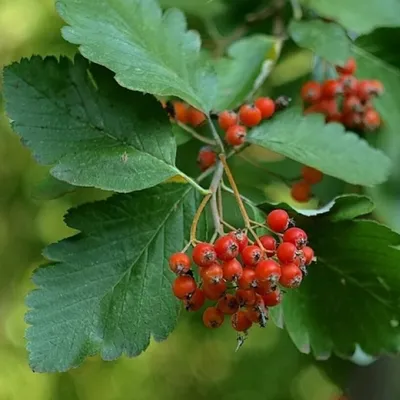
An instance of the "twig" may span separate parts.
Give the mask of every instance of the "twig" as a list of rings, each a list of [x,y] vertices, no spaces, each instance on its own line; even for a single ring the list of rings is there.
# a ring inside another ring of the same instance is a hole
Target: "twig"
[[[219,214],[217,202],[217,191],[221,181],[223,172],[223,165],[219,162],[215,170],[212,182],[210,188],[211,193],[212,191],[211,204],[211,210],[216,231],[221,235],[225,234],[224,233],[223,227],[221,223],[221,219]]]
[[[214,124],[209,115],[208,114],[207,119],[208,123],[215,141],[220,148],[220,152],[224,155],[225,151],[224,145],[214,125]]]
[[[204,143],[214,146],[217,144],[216,141],[206,137],[198,133],[193,129],[186,125],[178,121],[177,123],[181,128],[187,132],[196,139]]]
[[[222,196],[221,183],[218,187],[217,197],[218,205],[218,210],[221,222],[222,222],[223,218],[223,201]],[[220,182],[222,183],[222,178]]]
[[[211,197],[212,197],[212,193],[209,193],[204,197],[197,210],[192,223],[190,233],[190,243],[192,244],[196,242],[196,235],[197,227],[198,223],[203,211]]]

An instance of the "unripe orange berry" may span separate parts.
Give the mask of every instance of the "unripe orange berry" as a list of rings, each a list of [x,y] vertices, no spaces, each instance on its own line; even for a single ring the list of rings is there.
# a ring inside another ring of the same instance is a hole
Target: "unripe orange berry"
[[[301,172],[303,178],[305,182],[309,183],[311,185],[319,183],[322,179],[324,174],[320,171],[314,168],[307,166],[303,166]]]
[[[293,184],[291,190],[291,194],[292,198],[298,202],[306,202],[310,200],[311,194],[311,188],[310,184],[304,181],[300,181]]]
[[[173,103],[175,118],[178,121],[184,124],[186,124],[189,122],[189,118],[188,107],[184,102],[175,101]]]
[[[197,127],[201,125],[206,119],[205,114],[198,110],[190,106],[187,112],[188,123],[194,127]]]

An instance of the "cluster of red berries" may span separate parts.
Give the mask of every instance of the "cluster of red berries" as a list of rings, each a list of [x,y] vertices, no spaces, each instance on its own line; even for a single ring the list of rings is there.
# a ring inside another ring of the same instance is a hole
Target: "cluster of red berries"
[[[323,173],[317,169],[307,166],[303,166],[301,170],[302,179],[298,181],[293,183],[291,189],[291,194],[292,198],[298,202],[308,202],[312,195],[312,186],[320,182],[323,178]]]
[[[163,103],[163,107],[167,110],[171,118],[175,119],[183,124],[192,126],[192,127],[196,128],[203,124],[206,120],[205,114],[193,107],[186,104],[186,103],[179,101],[174,101],[170,103],[169,102]]]
[[[304,84],[301,90],[301,96],[303,100],[307,105],[304,111],[305,114],[314,113],[320,113],[324,114],[327,122],[338,122],[343,124],[346,128],[363,132],[367,131],[371,132],[377,130],[381,124],[381,119],[379,113],[374,109],[373,100],[376,96],[380,96],[383,92],[384,88],[381,82],[377,80],[358,80],[354,75],[357,65],[354,59],[351,57],[343,67],[335,66],[339,75],[338,79],[329,79],[321,83],[314,81],[310,81]]]
[[[172,287],[174,295],[181,300],[188,311],[197,311],[202,308],[207,298],[215,303],[203,311],[203,322],[206,327],[216,328],[222,325],[226,315],[230,316],[232,328],[239,332],[247,332],[254,322],[264,327],[268,319],[268,308],[278,305],[282,299],[283,288],[291,289],[299,287],[309,265],[315,260],[313,249],[307,245],[307,233],[298,227],[290,226],[293,222],[285,210],[277,209],[268,214],[265,225],[275,235],[264,235],[257,240],[257,244],[251,244],[245,231],[237,230],[220,237],[213,243],[199,243],[193,248],[192,259],[184,252],[174,253],[169,260],[170,269],[177,275]],[[199,278],[197,283],[191,265],[192,261],[197,265]]]

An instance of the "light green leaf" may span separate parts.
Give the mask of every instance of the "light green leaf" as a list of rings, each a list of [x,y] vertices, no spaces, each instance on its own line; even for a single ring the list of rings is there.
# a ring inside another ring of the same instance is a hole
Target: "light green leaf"
[[[26,334],[31,366],[34,371],[43,372],[65,371],[82,363],[85,357],[99,353],[104,360],[112,360],[122,355],[136,356],[146,349],[152,336],[158,341],[165,339],[175,327],[179,306],[170,289],[173,276],[167,265],[169,255],[183,248],[188,237],[190,226],[200,199],[193,188],[184,184],[165,184],[144,191],[115,196],[107,200],[82,206],[67,214],[66,221],[69,226],[82,231],[78,235],[48,247],[45,254],[53,263],[36,270],[33,279],[38,288],[28,296],[27,303],[30,310],[26,317],[29,327]],[[204,231],[205,226],[201,221],[200,228]]]
[[[400,2],[397,0],[337,0],[300,0],[303,5],[312,9],[322,16],[335,20],[349,30],[361,34],[368,33],[379,27],[393,27],[400,26]]]
[[[93,64],[89,66],[87,61],[78,56],[74,64],[63,57],[58,63],[54,58],[43,59],[36,57],[10,66],[4,70],[4,89],[7,113],[13,121],[13,127],[19,134],[26,145],[31,148],[39,164],[54,165],[51,171],[52,175],[58,179],[78,186],[91,186],[103,189],[124,192],[139,190],[155,185],[181,172],[174,166],[176,146],[167,115],[158,102],[151,96],[129,91],[116,84],[111,73],[104,68]]]
[[[303,116],[301,108],[293,107],[279,114],[270,121],[264,123],[251,131],[248,137],[248,141],[259,145],[286,156],[301,163],[315,168],[326,174],[340,179],[349,183],[370,186],[383,182],[388,176],[391,161],[380,151],[369,146],[367,142],[351,132],[345,132],[342,125],[335,123],[325,124],[324,117],[318,114]]]
[[[209,19],[215,17],[225,11],[226,5],[220,0],[160,0],[160,4],[162,8],[178,8],[186,14],[192,15],[204,19]]]
[[[339,25],[335,23],[327,23],[320,20],[300,21],[292,20],[288,27],[290,36],[299,46],[304,47],[312,51],[317,55],[336,65],[343,65],[351,55],[351,42],[344,29]]]
[[[400,347],[400,251],[392,247],[400,244],[400,236],[388,228],[373,221],[361,220],[345,220],[370,211],[370,206],[365,207],[369,200],[358,196],[347,196],[337,200],[329,212],[313,217],[294,215],[297,225],[305,229],[308,234],[310,245],[314,248],[318,261],[309,268],[309,273],[304,279],[299,289],[288,291],[284,298],[282,308],[284,325],[295,344],[302,352],[313,353],[317,358],[324,359],[335,353],[342,356],[352,356],[358,346],[368,354],[377,355],[384,352],[397,353]],[[274,317],[279,319],[279,309],[274,312]],[[263,206],[264,211],[269,211],[268,207]]]
[[[80,51],[89,60],[105,66],[116,73],[115,78],[120,85],[130,89],[161,96],[176,96],[205,112],[210,111],[216,88],[215,77],[208,64],[199,52],[201,43],[199,35],[193,31],[187,31],[185,16],[179,10],[171,9],[163,14],[156,0],[107,0],[103,1],[93,0],[58,0],[57,9],[60,15],[70,25],[62,30],[64,38],[72,43],[80,45]]]
[[[273,65],[279,56],[282,43],[276,38],[264,35],[254,35],[239,40],[229,47],[228,52],[228,58],[222,58],[217,60],[215,64],[218,80],[218,86],[217,95],[213,107],[214,111],[220,111],[226,109],[233,109],[242,103],[258,89],[270,73]]]

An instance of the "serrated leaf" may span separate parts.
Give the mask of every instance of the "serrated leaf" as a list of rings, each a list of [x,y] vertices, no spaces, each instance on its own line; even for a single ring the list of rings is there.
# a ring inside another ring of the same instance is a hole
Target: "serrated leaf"
[[[80,46],[80,52],[89,60],[105,66],[116,73],[115,78],[120,85],[130,89],[161,96],[176,96],[205,112],[210,111],[216,88],[215,77],[205,58],[201,57],[199,52],[201,43],[199,35],[193,31],[187,31],[185,16],[179,10],[173,9],[166,11],[163,15],[156,0],[108,0],[104,1],[92,0],[58,0],[57,9],[60,15],[70,26],[63,28],[63,35],[66,40]]]
[[[324,173],[353,184],[371,186],[385,181],[389,173],[390,161],[383,152],[369,146],[367,142],[351,132],[345,132],[342,125],[335,123],[326,124],[322,115],[311,115],[303,116],[301,108],[293,107],[279,114],[270,121],[264,123],[252,130],[248,136],[248,141],[284,155],[303,164],[316,168]]]
[[[228,58],[222,58],[217,60],[215,64],[218,80],[218,86],[217,95],[214,102],[213,109],[217,111],[228,109],[233,109],[244,102],[264,81],[269,74],[274,63],[280,55],[281,42],[276,38],[264,35],[254,35],[242,39],[231,45],[228,50]]]
[[[288,27],[289,33],[292,38],[299,46],[304,47],[312,51],[317,55],[336,65],[343,65],[351,55],[351,42],[344,29],[339,25],[335,23],[327,23],[320,20],[300,21],[292,20]]]
[[[151,96],[129,91],[121,87],[115,82],[111,73],[103,67],[91,64],[79,56],[74,63],[63,58],[58,63],[55,58],[42,59],[37,57],[14,64],[4,70],[4,90],[6,101],[6,110],[12,121],[13,128],[18,132],[25,144],[30,147],[39,163],[53,166],[51,174],[58,179],[77,186],[91,186],[103,189],[124,192],[139,190],[155,185],[181,172],[174,166],[176,146],[167,115],[158,102]]]
[[[296,346],[303,352],[311,352],[318,358],[325,359],[333,353],[344,356],[352,356],[358,344],[362,350],[372,355],[377,355],[383,352],[397,352],[400,348],[400,251],[392,247],[400,244],[400,236],[388,228],[373,221],[344,219],[368,212],[369,208],[360,207],[363,198],[359,196],[347,196],[336,202],[329,212],[311,218],[297,215],[294,220],[308,232],[310,245],[314,248],[318,262],[309,267],[309,273],[298,290],[287,291],[282,306],[284,324]],[[352,213],[348,213],[349,207],[353,201]],[[337,219],[338,214],[344,218]]]
[[[303,5],[312,9],[322,16],[335,20],[349,30],[361,34],[368,33],[379,27],[393,27],[400,26],[400,3],[396,0],[354,0],[350,1],[346,0],[338,0],[334,1],[328,0],[300,0]]]
[[[30,365],[34,371],[41,372],[65,371],[82,363],[85,357],[99,353],[104,360],[112,360],[124,354],[136,356],[146,349],[152,336],[158,341],[165,339],[175,326],[178,312],[178,304],[171,291],[173,276],[168,267],[168,256],[183,247],[188,237],[190,226],[199,201],[197,192],[191,186],[179,184],[165,184],[144,191],[115,196],[107,200],[82,206],[68,214],[66,220],[68,225],[82,232],[49,247],[44,254],[54,263],[36,270],[33,279],[38,288],[28,296],[27,303],[30,309],[25,319],[31,325],[27,330],[28,348],[30,355]]]

